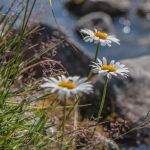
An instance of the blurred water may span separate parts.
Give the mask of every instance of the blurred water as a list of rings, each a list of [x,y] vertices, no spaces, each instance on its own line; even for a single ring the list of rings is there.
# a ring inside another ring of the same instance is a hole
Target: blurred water
[[[150,146],[146,146],[142,145],[138,147],[125,148],[121,148],[121,150],[150,150]]]
[[[128,16],[125,18],[117,18],[113,19],[113,25],[115,29],[115,33],[117,37],[121,40],[121,46],[119,46],[115,44],[110,48],[106,47],[102,47],[101,50],[101,56],[105,56],[109,59],[116,59],[116,60],[135,57],[146,55],[150,54],[150,20],[142,19],[137,16],[136,11],[137,5],[143,0],[132,0],[131,3],[131,7]],[[80,19],[78,17],[74,16],[70,13],[63,7],[62,2],[64,0],[55,0],[53,4],[53,7],[56,18],[60,28],[64,28],[64,29],[69,37],[80,44],[80,45],[84,47],[88,52],[93,53],[95,52],[95,45],[93,44],[86,43],[74,32],[74,28],[78,19]],[[40,18],[38,15],[40,21],[45,23],[48,24],[58,27],[55,22],[51,12],[49,8],[49,0],[43,0],[41,3],[41,0],[36,0],[40,2],[36,5],[35,12],[41,11]],[[9,3],[13,1],[11,0],[0,0],[0,2],[9,5]],[[33,19],[36,18],[35,16]]]
[[[127,58],[136,57],[150,54],[150,20],[143,19],[138,17],[136,13],[136,9],[138,4],[143,1],[139,0],[131,0],[132,3],[130,11],[127,17],[125,18],[117,18],[113,19],[113,24],[115,29],[115,33],[117,37],[121,40],[121,46],[114,44],[111,48],[105,47],[104,46],[101,50],[101,56],[105,56],[109,59],[118,59],[116,60]],[[94,53],[95,51],[95,45],[93,44],[86,43],[80,38],[78,36],[74,31],[74,26],[75,28],[76,23],[79,18],[74,16],[71,14],[65,9],[64,9],[60,0],[56,0],[54,3],[53,8],[54,6],[55,15],[60,26],[66,29],[67,34],[73,39],[77,42],[81,44],[87,51]],[[55,23],[53,18],[51,16],[50,20],[46,20],[45,19],[46,23],[51,24]]]

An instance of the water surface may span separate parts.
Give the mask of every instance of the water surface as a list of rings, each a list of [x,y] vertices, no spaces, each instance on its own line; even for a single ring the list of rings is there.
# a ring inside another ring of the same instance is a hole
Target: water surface
[[[150,20],[141,18],[137,16],[136,11],[137,6],[143,1],[140,0],[132,0],[131,3],[130,10],[127,17],[113,18],[113,24],[115,31],[116,36],[121,40],[121,46],[117,45],[114,42],[111,48],[106,47],[102,47],[101,50],[101,56],[105,56],[109,59],[116,59],[116,60],[128,58],[132,58],[145,55],[149,55],[150,53]],[[68,36],[72,39],[80,44],[84,49],[92,54],[94,54],[95,50],[95,46],[94,44],[86,43],[78,36],[74,30],[76,24],[79,19],[81,19],[68,12],[63,6],[63,1],[61,0],[57,0],[53,1],[53,7],[56,19],[57,19],[58,27],[54,19],[50,10],[49,4],[49,0],[37,0],[38,2],[36,5],[34,12],[35,12],[39,15],[36,17],[32,17],[33,22],[34,21],[38,18],[40,22],[42,22],[46,24],[55,26],[56,27],[63,28]],[[1,3],[4,3],[6,7],[7,6],[8,6],[11,1],[12,3],[12,0],[1,0]],[[7,7],[4,8],[7,9]]]

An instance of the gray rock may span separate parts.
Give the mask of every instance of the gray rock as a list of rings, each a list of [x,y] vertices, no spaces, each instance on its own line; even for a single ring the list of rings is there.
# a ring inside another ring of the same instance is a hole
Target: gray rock
[[[142,142],[142,144],[145,143],[150,144],[149,141],[148,137],[150,136],[150,124],[150,113],[147,115],[150,110],[150,67],[149,63],[150,59],[150,56],[143,56],[143,57],[131,59],[123,60],[122,63],[126,65],[129,69],[130,70],[130,74],[128,78],[127,79],[123,79],[113,78],[109,81],[106,98],[104,106],[102,115],[103,117],[107,116],[111,113],[113,112],[117,112],[120,116],[124,116],[125,119],[132,123],[132,127],[138,126],[138,125],[142,123],[147,122],[144,129],[142,130],[138,130],[137,133],[140,134],[140,138],[133,135],[127,137],[131,140],[131,138],[133,142],[137,140]],[[97,114],[101,100],[104,82],[103,83],[103,78],[99,79],[97,79],[93,80],[94,88],[94,93],[83,97],[81,102],[84,104],[91,104],[91,106],[79,109],[83,118],[90,118],[93,116],[97,116]]]
[[[45,25],[40,25],[38,32],[34,33],[31,38],[26,41],[24,45],[32,45],[30,49],[23,52],[22,60],[27,62],[31,60],[31,58],[34,58],[34,62],[33,60],[29,65],[35,64],[39,62],[43,61],[43,63],[37,65],[33,68],[31,68],[31,73],[28,69],[25,74],[25,79],[28,80],[28,77],[32,78],[37,78],[42,77],[46,75],[49,76],[57,76],[64,73],[67,69],[68,74],[70,75],[74,75],[87,76],[87,75],[89,71],[89,65],[91,61],[91,56],[86,52],[76,43],[72,41],[61,31]],[[49,64],[49,61],[54,62]],[[59,72],[60,69],[60,74]],[[34,76],[29,76],[32,75]]]
[[[149,63],[150,59],[150,56],[143,56],[143,57],[132,59],[123,60],[122,63],[126,65],[129,68],[130,72],[130,76],[126,79],[122,79],[114,78],[109,81],[107,94],[105,104],[105,106],[103,110],[103,116],[107,115],[113,111],[116,110],[121,115],[130,120],[134,123],[138,122],[144,119],[147,114],[150,110],[150,67]],[[93,82],[94,86],[94,94],[88,95],[87,97],[83,98],[83,103],[87,103],[93,105],[88,107],[90,108],[85,108],[81,109],[81,111],[83,115],[83,117],[89,117],[96,114],[98,110],[102,95],[103,87],[103,78],[99,79],[95,79]]]
[[[97,115],[101,101],[103,92],[104,85],[104,81],[103,78],[96,78],[95,80],[94,78],[92,82],[94,86],[94,92],[92,94],[88,95],[84,95],[81,99],[81,104],[90,104],[90,106],[80,108],[80,111],[82,118],[90,118],[90,119],[94,117],[97,117]],[[112,86],[112,83],[111,85],[109,81],[107,92],[104,106],[102,114],[103,117],[110,115],[114,110],[115,112],[116,107],[115,100],[115,94],[114,90]]]
[[[116,85],[114,87],[116,95],[116,103],[121,110],[124,115],[133,122],[137,122],[140,120],[144,119],[146,115],[150,110],[150,67],[149,63],[150,59],[150,56],[143,56],[143,57],[132,59],[130,59],[122,61],[129,69],[130,71],[130,78],[129,76],[128,80],[124,80],[120,81],[120,84]]]
[[[150,36],[147,36],[139,38],[138,42],[140,42],[138,43],[144,47],[147,47],[149,50],[150,44]],[[150,25],[149,28],[146,30],[150,30]]]
[[[91,12],[99,11],[103,11],[103,12],[107,13],[112,16],[119,16],[127,14],[130,4],[129,0],[66,0],[65,5],[67,8],[75,14],[79,16],[82,16]]]
[[[145,17],[150,20],[150,1],[148,0],[140,4],[139,5],[137,9],[137,14],[141,17]]]
[[[84,16],[80,18],[76,25],[76,27],[75,27],[77,32],[79,33],[80,29],[86,28],[89,29],[93,30],[95,28],[99,30],[99,31],[103,31],[108,33],[112,33],[114,30],[111,17],[105,13],[101,12],[93,12],[95,13],[91,13]]]

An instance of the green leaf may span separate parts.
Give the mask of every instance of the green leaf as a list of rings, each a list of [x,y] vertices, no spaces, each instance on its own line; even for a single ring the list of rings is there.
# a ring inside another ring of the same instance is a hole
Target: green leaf
[[[53,0],[49,0],[50,6],[52,7]]]

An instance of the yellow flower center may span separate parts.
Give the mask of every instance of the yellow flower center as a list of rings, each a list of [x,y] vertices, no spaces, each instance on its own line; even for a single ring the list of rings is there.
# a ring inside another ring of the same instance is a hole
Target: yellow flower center
[[[101,69],[104,70],[108,70],[110,72],[114,72],[118,69],[116,67],[109,65],[105,65],[101,66]]]
[[[109,35],[103,32],[98,32],[100,31],[94,33],[96,37],[98,37],[102,39],[106,39],[108,36]]]
[[[73,89],[77,87],[76,86],[74,83],[67,81],[66,82],[64,81],[61,82],[60,83],[59,81],[58,86],[63,87],[65,87],[69,89]]]

